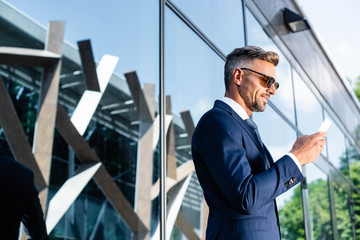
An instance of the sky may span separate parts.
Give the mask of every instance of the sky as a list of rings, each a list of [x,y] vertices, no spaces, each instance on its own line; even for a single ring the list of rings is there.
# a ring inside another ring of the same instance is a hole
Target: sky
[[[87,0],[85,5],[82,1],[63,0],[59,1],[29,0],[8,0],[6,1],[35,21],[47,28],[50,20],[65,20],[65,39],[75,46],[77,41],[91,38],[95,60],[99,61],[103,53],[119,56],[119,61],[116,72],[121,74],[131,70],[142,70],[137,72],[140,82],[157,83],[159,77],[158,72],[158,61],[154,61],[154,56],[158,56],[158,4],[158,0],[125,0],[109,1]],[[360,0],[345,0],[341,1],[335,0],[295,0],[302,9],[317,36],[344,80],[349,79],[354,83],[356,79],[360,74],[360,61],[358,61],[360,54],[360,13]],[[193,64],[193,61],[179,63],[175,57],[173,65],[167,63],[167,69],[176,75],[166,74],[172,77],[173,82],[182,83],[177,85],[167,85],[167,89],[174,98],[174,103],[179,103],[179,107],[173,106],[176,112],[181,110],[182,105],[187,105],[181,101],[176,101],[176,94],[172,92],[172,87],[180,87],[186,85],[183,80],[188,78],[181,69],[191,69],[190,67],[180,67],[185,64]],[[165,30],[184,44],[194,44],[184,41],[191,38],[176,34],[180,27],[175,28],[175,23],[171,23],[171,28]],[[168,60],[176,56],[175,47],[171,51],[170,56],[166,56]],[[233,5],[241,0],[227,0]],[[219,79],[221,78],[222,70],[215,69],[219,74]],[[203,74],[198,77],[196,72],[191,74],[196,77],[204,78]],[[209,56],[209,64],[218,65],[210,61],[213,57]],[[184,88],[182,93],[191,92]],[[204,3],[196,4],[203,7]],[[190,55],[188,52],[181,55]],[[169,20],[173,18],[168,15]],[[171,66],[175,67],[174,71]],[[189,46],[184,49],[194,46]]]
[[[343,77],[351,79],[353,83],[360,74],[360,13],[360,0],[345,0],[341,1],[335,0],[297,0],[297,1],[316,34],[320,40],[328,54],[335,64]]]
[[[360,55],[360,15],[358,13],[360,9],[360,0],[345,0],[341,1],[335,0],[296,0],[323,45],[344,78],[350,79],[354,82],[357,77],[360,76],[360,63],[359,59]],[[84,14],[87,5],[94,5],[98,1],[89,0],[86,5],[80,2],[77,3],[72,1],[44,1],[38,0],[34,1],[20,0],[8,0],[8,2],[16,7],[35,20],[47,27],[49,18],[60,16],[63,11],[62,6],[68,6],[66,13],[75,18],[81,6],[85,7],[83,12]],[[101,17],[106,18],[107,14],[94,10],[88,13],[95,18]],[[132,10],[126,11],[120,9],[121,14],[132,13]],[[66,36],[67,39],[71,41],[71,36]],[[140,15],[147,11],[139,11]],[[109,7],[114,10],[117,7]],[[145,7],[149,10],[149,5]],[[129,21],[134,20],[129,17]],[[113,43],[109,42],[110,47]],[[76,24],[72,21],[72,25]],[[85,32],[83,36],[87,36]],[[145,3],[150,1],[143,1]]]

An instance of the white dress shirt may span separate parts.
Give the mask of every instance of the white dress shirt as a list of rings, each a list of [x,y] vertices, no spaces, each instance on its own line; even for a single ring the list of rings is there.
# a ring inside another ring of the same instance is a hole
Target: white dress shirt
[[[246,112],[244,108],[232,99],[227,97],[223,97],[222,101],[228,105],[244,120],[248,119],[249,117]],[[287,155],[293,160],[298,167],[300,171],[301,172],[302,172],[302,168],[300,163],[294,154],[290,153],[285,154]]]

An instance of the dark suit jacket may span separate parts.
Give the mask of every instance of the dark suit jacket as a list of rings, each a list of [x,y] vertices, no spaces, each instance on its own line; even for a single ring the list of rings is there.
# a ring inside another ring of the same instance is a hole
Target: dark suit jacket
[[[43,214],[39,200],[37,191],[34,185],[33,178],[34,176],[31,170],[25,167],[18,162],[6,155],[2,149],[0,149],[0,239],[13,240],[11,239],[17,240],[19,235],[19,229],[20,223],[22,220],[27,232],[31,239],[47,239],[47,234]]]
[[[226,240],[237,239],[246,240],[250,239],[259,240],[265,239],[269,240],[281,238],[275,198],[302,180],[303,176],[292,159],[286,155],[274,163],[268,150],[263,148],[250,128],[232,108],[222,101],[216,101],[214,107],[201,118],[195,130],[192,141],[192,153],[197,175],[204,192],[205,198],[210,210],[207,229],[207,239],[222,239]]]

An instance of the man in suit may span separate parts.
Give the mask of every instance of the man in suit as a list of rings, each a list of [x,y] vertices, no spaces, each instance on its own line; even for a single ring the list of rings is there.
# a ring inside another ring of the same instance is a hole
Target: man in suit
[[[192,141],[192,153],[197,175],[204,192],[204,196],[209,208],[209,215],[206,235],[206,239],[276,240],[281,239],[278,215],[275,198],[300,182],[303,178],[301,166],[315,160],[322,150],[325,143],[326,132],[322,132],[298,138],[289,153],[274,162],[268,150],[261,140],[255,124],[249,117],[254,112],[263,112],[270,96],[275,95],[279,85],[276,81],[275,67],[280,59],[275,52],[268,52],[258,47],[248,46],[243,48],[236,49],[227,56],[225,67],[225,84],[226,90],[224,99],[215,101],[214,107],[201,118],[195,130]]]
[[[42,211],[37,191],[34,185],[32,171],[10,157],[0,147],[0,239],[9,240],[18,240],[20,223],[21,221],[24,225],[26,233],[29,235],[30,239],[39,240],[47,239],[47,233]]]

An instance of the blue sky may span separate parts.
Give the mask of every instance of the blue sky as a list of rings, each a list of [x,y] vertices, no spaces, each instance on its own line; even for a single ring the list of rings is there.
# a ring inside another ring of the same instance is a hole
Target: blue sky
[[[344,77],[349,78],[353,81],[360,75],[360,40],[359,42],[360,36],[360,1],[356,0],[345,0],[341,1],[335,0],[298,0],[298,2],[308,20],[330,56],[341,73]]]
[[[359,42],[360,36],[360,14],[358,14],[360,7],[360,1],[356,0],[346,0],[342,1],[334,0],[296,0],[299,4],[328,53],[338,67],[342,75],[353,80],[360,75],[360,46]],[[84,21],[88,21],[101,36],[101,30],[106,28],[99,25],[105,21],[117,21],[114,17],[116,12],[129,22],[136,22],[140,15],[142,19],[147,14],[156,13],[156,1],[142,1],[141,5],[138,1],[101,1],[89,0],[85,2],[65,0],[60,1],[22,0],[8,0],[8,2],[41,24],[47,26],[49,20],[65,20],[76,19],[77,21],[68,22],[66,26],[65,38],[74,44],[78,40],[89,38],[89,34],[88,29],[83,29]],[[106,52],[108,48],[116,44],[112,39],[104,39],[91,37],[95,44],[100,40],[104,41],[102,50]],[[119,29],[126,27],[126,20],[119,23]],[[113,12],[108,13],[102,11],[104,4],[108,5],[106,9]],[[147,32],[146,22],[143,26],[139,23],[141,30]],[[150,22],[157,21],[154,16],[149,16]],[[101,56],[95,56],[98,61]],[[140,63],[143,68],[145,63]],[[127,41],[133,41],[136,39],[131,39]],[[155,42],[156,39],[149,39]],[[135,13],[140,14],[137,17]],[[122,41],[126,41],[125,37]]]

